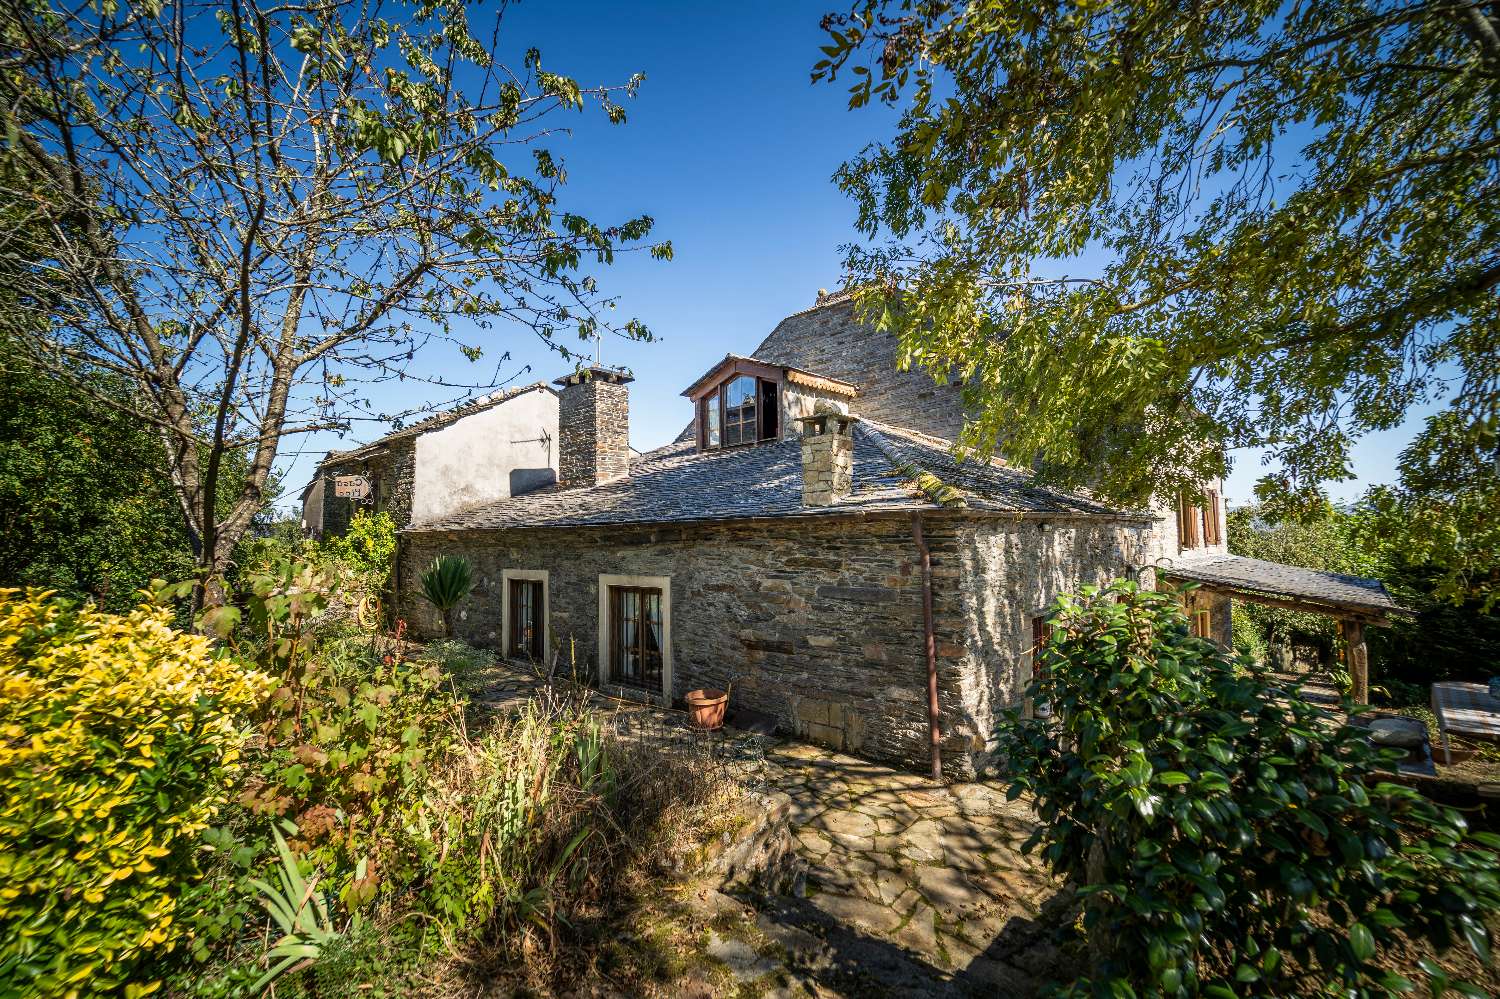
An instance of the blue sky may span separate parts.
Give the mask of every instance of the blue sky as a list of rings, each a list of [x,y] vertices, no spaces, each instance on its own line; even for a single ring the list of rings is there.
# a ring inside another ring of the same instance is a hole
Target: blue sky
[[[783,315],[811,306],[818,289],[840,283],[840,245],[853,240],[854,207],[829,179],[841,161],[890,132],[894,114],[885,108],[848,111],[842,83],[811,85],[809,74],[823,40],[818,23],[828,3],[579,3],[512,3],[505,16],[502,44],[506,50],[541,49],[544,69],[573,76],[583,86],[622,83],[637,71],[647,75],[638,97],[627,105],[628,124],[610,127],[596,109],[567,117],[573,133],[548,144],[564,158],[570,175],[565,207],[601,222],[621,221],[644,212],[656,218],[656,237],[673,241],[676,259],[664,264],[636,254],[599,273],[601,288],[620,296],[619,314],[640,317],[660,339],[651,344],[606,341],[603,359],[632,368],[631,439],[644,450],[675,437],[691,413],[680,391],[726,352],[749,352]],[[485,339],[486,359],[473,366],[452,345],[439,345],[418,360],[418,369],[465,382],[493,369],[496,356],[508,349],[516,384],[556,377],[572,367],[521,328],[498,328]],[[364,423],[342,439],[329,433],[286,441],[279,464],[288,490],[280,505],[289,512],[322,452],[376,438],[381,428]],[[1356,482],[1333,485],[1335,499],[1354,498],[1369,483],[1393,480],[1395,457],[1430,407],[1395,431],[1370,437],[1355,448]],[[452,392],[412,382],[379,388],[376,409],[389,412],[451,397]],[[1256,454],[1238,454],[1226,491],[1231,502],[1245,502],[1262,470]]]

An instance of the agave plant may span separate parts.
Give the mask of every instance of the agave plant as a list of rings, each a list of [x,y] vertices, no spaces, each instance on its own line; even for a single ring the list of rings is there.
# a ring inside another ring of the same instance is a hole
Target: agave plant
[[[279,829],[272,828],[280,860],[276,873],[279,884],[274,886],[256,878],[249,883],[260,892],[262,903],[283,934],[266,953],[268,970],[251,988],[257,994],[297,962],[310,964],[316,961],[327,946],[342,935],[333,923],[324,895],[316,890],[318,877],[304,878]]]
[[[469,592],[472,586],[472,579],[470,566],[466,559],[458,556],[441,556],[436,558],[420,578],[424,597],[437,608],[442,615],[446,637],[451,638],[453,634],[452,617],[454,608]]]

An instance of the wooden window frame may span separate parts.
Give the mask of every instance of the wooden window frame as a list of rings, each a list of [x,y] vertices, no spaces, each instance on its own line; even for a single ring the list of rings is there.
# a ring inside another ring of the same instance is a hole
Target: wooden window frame
[[[519,658],[512,654],[512,634],[515,624],[512,620],[511,583],[516,580],[541,584],[541,598],[539,604],[540,622],[539,633],[534,640],[540,644],[541,654],[538,661],[546,661],[551,648],[550,621],[550,570],[539,570],[508,568],[501,571],[501,628],[500,635],[502,654],[507,659]]]
[[[1191,633],[1196,637],[1213,640],[1212,608],[1195,608],[1190,611],[1191,617]]]
[[[721,418],[721,446],[728,447],[757,443],[761,440],[760,406],[761,402],[761,380],[750,374],[733,374],[721,384],[717,393]],[[742,382],[748,382],[748,417],[743,405],[734,408],[728,407],[726,398],[728,389]],[[730,441],[732,427],[736,440]]]
[[[1046,668],[1042,661],[1041,654],[1051,636],[1051,629],[1048,624],[1048,614],[1044,611],[1039,611],[1031,616],[1031,673],[1030,682],[1034,682],[1046,675]],[[1046,703],[1033,703],[1028,699],[1025,708],[1027,715],[1033,717],[1050,717],[1050,705]]]
[[[742,358],[717,369],[713,380],[691,394],[695,407],[696,438],[699,452],[753,446],[780,438],[782,428],[782,370]],[[755,397],[756,415],[754,424],[755,436],[753,440],[725,443],[728,428],[727,417],[724,407],[724,388],[739,377],[750,377],[756,381]],[[719,425],[719,443],[712,444],[708,442],[709,414],[717,413]]]
[[[1032,677],[1039,676],[1043,669],[1040,658],[1040,653],[1045,646],[1050,635],[1050,630],[1047,624],[1047,614],[1043,613],[1032,616]]]
[[[644,694],[665,705],[671,702],[674,678],[672,647],[672,623],[671,576],[600,574],[598,583],[597,652],[598,682],[602,690],[638,695]],[[613,679],[613,605],[612,592],[616,589],[659,590],[661,607],[660,690],[620,683]]]

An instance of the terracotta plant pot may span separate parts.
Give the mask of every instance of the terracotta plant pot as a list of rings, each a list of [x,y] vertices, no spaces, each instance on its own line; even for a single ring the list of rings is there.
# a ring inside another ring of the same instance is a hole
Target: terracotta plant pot
[[[717,730],[723,726],[728,697],[725,691],[712,688],[706,688],[688,692],[685,698],[688,708],[690,725],[701,730]]]

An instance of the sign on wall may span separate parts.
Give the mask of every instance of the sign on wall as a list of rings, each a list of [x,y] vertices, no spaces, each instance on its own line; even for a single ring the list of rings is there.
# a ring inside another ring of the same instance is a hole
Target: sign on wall
[[[333,477],[334,485],[334,492],[336,497],[360,500],[367,498],[371,491],[371,485],[368,478],[362,475],[337,475]]]

